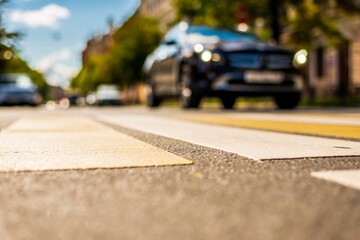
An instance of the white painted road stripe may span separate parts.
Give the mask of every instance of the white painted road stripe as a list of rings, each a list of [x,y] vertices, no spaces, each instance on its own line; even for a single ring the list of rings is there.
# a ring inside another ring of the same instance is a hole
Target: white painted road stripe
[[[156,117],[141,115],[125,115],[127,114],[113,115],[103,115],[99,120],[110,123],[137,130],[167,137],[226,151],[234,153],[256,160],[297,158],[310,157],[337,156],[349,156],[360,155],[360,142],[356,142],[307,136],[303,136],[263,131],[211,125],[197,123],[184,121],[162,117]]]
[[[48,170],[69,169],[115,168],[122,167],[157,166],[185,164],[190,164],[191,162],[187,160],[130,137],[85,117],[65,116],[41,116],[27,117],[20,119],[0,133],[0,171]]]
[[[353,188],[360,190],[360,170],[338,170],[336,171],[329,171],[313,172],[312,171],[311,176],[329,181],[344,185],[345,186]]]

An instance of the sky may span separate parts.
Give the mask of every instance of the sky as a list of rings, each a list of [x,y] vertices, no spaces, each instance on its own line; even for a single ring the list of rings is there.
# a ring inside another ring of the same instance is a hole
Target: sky
[[[71,79],[81,68],[81,52],[85,48],[87,40],[94,35],[107,33],[109,29],[109,19],[113,20],[115,26],[120,26],[127,18],[133,14],[139,4],[140,0],[61,0],[56,1],[52,0],[10,0],[3,10],[5,26],[9,32],[14,31],[20,32],[23,36],[16,42],[17,49],[20,50],[20,56],[28,62],[30,66],[44,73],[47,80],[50,84],[66,87]]]

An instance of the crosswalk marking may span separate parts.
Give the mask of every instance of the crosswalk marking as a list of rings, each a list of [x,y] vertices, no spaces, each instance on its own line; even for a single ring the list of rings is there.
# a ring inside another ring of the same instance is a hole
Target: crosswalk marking
[[[314,177],[344,185],[345,186],[353,188],[360,190],[360,170],[338,170],[334,171],[327,171],[313,172],[310,174]]]
[[[54,116],[32,116],[21,118],[6,129],[0,133],[0,171],[54,170],[65,169],[83,169],[106,168],[158,166],[185,164],[191,164],[192,162],[130,137],[85,117],[77,116],[71,116],[58,115]]]
[[[334,156],[360,156],[360,142],[349,141],[323,138],[309,136],[295,135],[265,131],[205,124],[165,117],[134,114],[123,114],[116,115],[114,114],[109,115],[105,114],[98,118],[102,121],[141,131],[184,141],[221,150],[238,154],[256,160],[277,159]]]
[[[357,121],[358,125],[343,124],[333,124],[317,123],[305,122],[287,121],[283,119],[277,120],[261,120],[258,118],[252,118],[250,117],[246,119],[227,116],[209,115],[184,115],[180,116],[175,116],[176,118],[184,120],[221,125],[237,127],[243,127],[255,129],[294,133],[307,134],[312,135],[316,135],[328,137],[334,137],[355,139],[360,140],[360,122]]]

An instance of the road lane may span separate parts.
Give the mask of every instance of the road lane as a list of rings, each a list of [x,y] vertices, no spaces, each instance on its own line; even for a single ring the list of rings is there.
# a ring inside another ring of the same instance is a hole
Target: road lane
[[[311,173],[331,170],[360,169],[360,157],[307,158],[299,160],[264,161],[260,162],[248,160],[238,155],[128,128],[111,126],[117,131],[194,162],[192,165],[181,165],[157,168],[133,168],[57,171],[0,172],[0,239],[7,239],[110,239],[170,239],[174,240],[191,239],[311,239],[357,239],[360,234],[359,224],[360,216],[360,191],[311,177]],[[159,114],[166,116],[181,113],[186,114],[190,112],[170,109],[148,111],[141,108],[75,108],[64,111],[55,111],[47,114],[101,116],[105,114],[121,120],[121,116],[132,114],[142,118],[144,113],[151,115]],[[24,127],[17,131],[32,132]],[[44,133],[50,130],[42,124]]]
[[[30,116],[21,118],[0,133],[0,171],[52,170],[69,169],[83,169],[106,168],[157,166],[161,166],[183,164],[191,164],[191,162],[185,159],[166,152],[150,145],[118,132],[110,128],[96,122],[86,117],[76,116],[52,115]]]
[[[124,127],[181,140],[200,145],[235,153],[255,160],[280,159],[333,156],[360,156],[360,142],[356,142],[308,136],[304,136],[273,132],[238,128],[212,125],[201,123],[192,122],[157,116],[124,114],[114,115],[116,114],[104,115],[98,117],[99,120],[109,123],[123,126]]]

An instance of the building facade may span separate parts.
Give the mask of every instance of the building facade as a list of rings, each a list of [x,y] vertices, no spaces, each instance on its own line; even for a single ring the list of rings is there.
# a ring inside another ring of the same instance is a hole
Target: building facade
[[[97,35],[89,39],[87,42],[86,48],[83,50],[82,55],[82,64],[84,65],[91,56],[102,56],[107,55],[110,51],[114,44],[113,36],[115,28],[111,20],[109,23],[109,32],[105,34],[103,34]]]
[[[175,13],[174,9],[172,5],[173,0],[142,0],[138,10],[138,14],[148,16],[150,17],[159,19],[159,23],[162,30],[165,31],[169,29],[170,24],[174,21],[175,17]]]
[[[309,60],[308,78],[311,96],[319,98],[324,98],[338,96],[338,97],[353,96],[360,96],[360,16],[344,17],[340,17],[336,12],[336,5],[332,6],[333,15],[337,20],[339,28],[344,36],[349,42],[341,48],[337,49],[329,47],[327,42],[323,41],[318,47],[318,48],[310,53]],[[354,0],[352,1],[360,7],[360,0]]]

